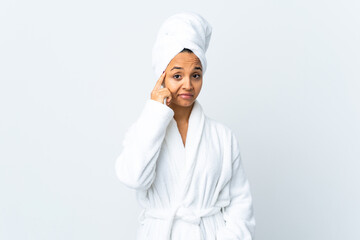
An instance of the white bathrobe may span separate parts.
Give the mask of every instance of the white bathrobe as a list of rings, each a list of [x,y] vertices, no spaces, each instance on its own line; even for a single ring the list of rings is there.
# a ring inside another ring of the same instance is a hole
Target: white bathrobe
[[[244,172],[237,139],[230,128],[210,118],[205,115],[199,102],[195,100],[193,108],[189,118],[185,148],[176,123],[173,110],[169,107],[157,101],[148,99],[140,116],[129,128],[124,139],[122,151],[115,164],[117,177],[127,186],[136,190],[138,201],[144,209],[139,218],[140,222],[137,236],[137,240],[216,240],[254,240],[255,220],[249,183]]]

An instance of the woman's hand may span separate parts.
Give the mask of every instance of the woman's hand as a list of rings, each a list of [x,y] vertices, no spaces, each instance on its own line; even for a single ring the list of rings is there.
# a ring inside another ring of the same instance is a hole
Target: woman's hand
[[[165,88],[161,88],[161,86],[163,83],[165,79],[165,75],[166,75],[165,71],[164,71],[156,83],[155,87],[154,88],[151,93],[151,99],[162,103],[163,105],[164,103],[164,99],[167,98],[166,103],[166,105],[169,105],[172,99],[172,95],[169,89],[164,87]]]

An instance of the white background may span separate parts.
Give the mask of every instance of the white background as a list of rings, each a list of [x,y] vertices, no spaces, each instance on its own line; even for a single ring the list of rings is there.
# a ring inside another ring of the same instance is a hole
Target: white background
[[[2,0],[0,4],[0,225],[0,240],[55,240],[104,239],[108,240],[135,239],[140,209],[135,200],[135,192],[123,186],[116,177],[114,167],[115,159],[121,152],[124,133],[141,111],[157,79],[151,68],[151,50],[161,23],[169,16],[183,10],[197,11],[213,25],[213,33],[207,55],[208,67],[201,92],[198,99],[207,115],[231,127],[238,134],[244,166],[250,183],[254,201],[257,240],[333,240],[360,239],[359,226],[360,101],[360,3],[354,0],[334,1],[309,0],[247,1],[130,1],[100,0],[96,1],[74,0],[50,1]]]

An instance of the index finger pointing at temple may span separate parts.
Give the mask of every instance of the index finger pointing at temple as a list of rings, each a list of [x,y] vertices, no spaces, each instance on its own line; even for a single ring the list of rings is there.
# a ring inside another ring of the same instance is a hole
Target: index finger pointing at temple
[[[154,88],[154,90],[159,89],[160,89],[161,86],[165,78],[166,73],[164,71],[162,74],[156,83],[156,84]]]

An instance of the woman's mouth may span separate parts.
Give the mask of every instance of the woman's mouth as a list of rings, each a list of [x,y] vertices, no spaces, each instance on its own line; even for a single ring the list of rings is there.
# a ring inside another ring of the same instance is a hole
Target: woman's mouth
[[[191,94],[180,94],[179,96],[184,99],[189,99],[193,98],[193,95]]]

